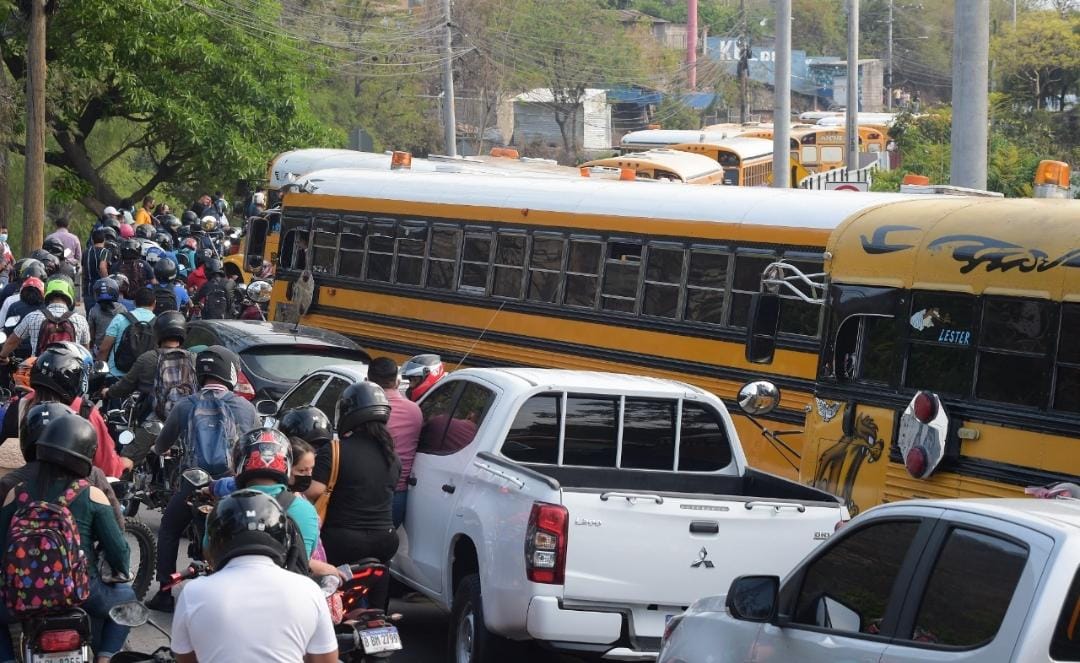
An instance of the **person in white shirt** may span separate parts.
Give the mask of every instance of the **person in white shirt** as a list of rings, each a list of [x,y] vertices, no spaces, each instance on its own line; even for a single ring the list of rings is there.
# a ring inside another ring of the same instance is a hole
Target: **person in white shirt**
[[[215,571],[212,575],[193,580],[182,589],[173,615],[171,648],[178,663],[235,663],[239,661],[258,661],[262,663],[338,663],[337,641],[325,595],[312,579],[283,569],[288,534],[287,517],[274,498],[255,490],[245,489],[233,493],[219,502],[207,521],[208,546],[207,555]]]

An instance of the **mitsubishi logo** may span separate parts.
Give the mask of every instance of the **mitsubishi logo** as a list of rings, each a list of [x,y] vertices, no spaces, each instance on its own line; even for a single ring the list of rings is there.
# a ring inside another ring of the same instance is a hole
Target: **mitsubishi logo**
[[[707,559],[708,553],[707,548],[702,547],[698,553],[697,559],[691,564],[691,568],[703,568],[710,569],[714,568],[714,563]]]

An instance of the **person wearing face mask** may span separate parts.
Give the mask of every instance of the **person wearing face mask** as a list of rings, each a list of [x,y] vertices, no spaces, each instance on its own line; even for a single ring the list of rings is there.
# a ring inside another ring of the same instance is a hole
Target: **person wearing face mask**
[[[8,243],[8,229],[5,223],[0,226],[0,287],[5,286],[13,278],[12,267],[15,261],[13,254]]]

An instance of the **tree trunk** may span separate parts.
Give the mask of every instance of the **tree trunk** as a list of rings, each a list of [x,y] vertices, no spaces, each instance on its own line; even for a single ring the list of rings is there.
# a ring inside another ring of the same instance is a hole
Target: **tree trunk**
[[[8,144],[12,138],[10,128],[14,118],[14,110],[9,102],[12,98],[11,89],[6,69],[2,64],[2,54],[0,54],[0,226],[8,227],[11,222],[10,215],[10,188],[9,184],[11,152],[4,146]]]
[[[45,133],[46,31],[45,0],[30,0],[31,12],[27,50],[27,88],[26,93],[27,117],[24,206],[24,223],[22,239],[22,254],[26,255],[41,245],[44,225],[45,203],[44,181],[45,177]]]

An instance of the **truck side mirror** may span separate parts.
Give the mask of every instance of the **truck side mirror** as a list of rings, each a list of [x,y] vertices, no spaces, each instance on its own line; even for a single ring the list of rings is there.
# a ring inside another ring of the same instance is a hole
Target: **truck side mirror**
[[[780,297],[774,293],[757,293],[752,296],[747,330],[746,349],[746,360],[755,363],[772,363],[775,351],[776,337],[780,320]]]
[[[779,576],[759,576],[740,576],[732,582],[727,597],[726,606],[731,616],[738,620],[756,622],[769,622],[776,616],[779,588]]]

